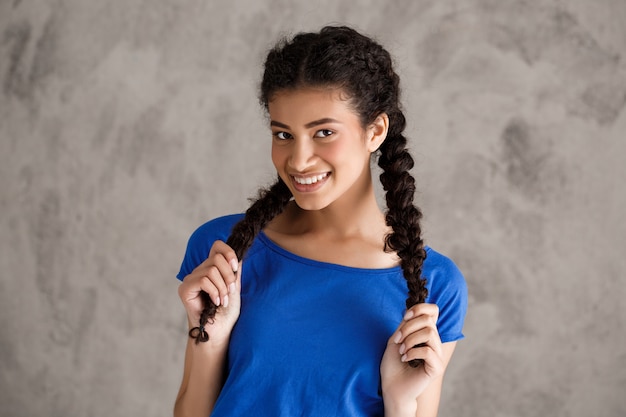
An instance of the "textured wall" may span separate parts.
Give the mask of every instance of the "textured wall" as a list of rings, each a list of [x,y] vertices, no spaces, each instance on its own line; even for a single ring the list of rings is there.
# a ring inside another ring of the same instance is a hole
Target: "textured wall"
[[[264,51],[282,34],[318,28],[328,22],[352,24],[382,41],[394,53],[402,77],[409,128],[429,244],[454,258],[466,275],[471,297],[465,335],[449,368],[441,410],[441,416],[626,416],[626,282],[626,224],[624,220],[626,167],[626,2],[622,0],[523,1],[481,0],[381,2],[364,0],[308,2],[295,5],[283,0],[215,2],[200,0],[34,1],[0,0],[0,416],[169,416],[181,376],[185,334],[185,316],[176,294],[176,274],[190,232],[208,218],[246,208],[246,198],[273,177],[269,156],[269,134],[255,96]]]

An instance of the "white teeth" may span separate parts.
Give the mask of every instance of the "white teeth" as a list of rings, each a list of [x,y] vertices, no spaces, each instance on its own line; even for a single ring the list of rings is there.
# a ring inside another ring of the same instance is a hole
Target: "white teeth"
[[[299,184],[308,185],[316,183],[322,180],[327,177],[328,173],[324,173],[316,176],[308,177],[304,178],[294,177],[295,182]]]

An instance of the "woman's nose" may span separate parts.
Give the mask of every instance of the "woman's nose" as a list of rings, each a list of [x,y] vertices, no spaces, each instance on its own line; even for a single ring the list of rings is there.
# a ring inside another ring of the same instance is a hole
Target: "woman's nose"
[[[312,144],[306,140],[296,139],[293,144],[292,151],[289,159],[289,163],[292,168],[297,171],[305,171],[312,163],[314,152]]]

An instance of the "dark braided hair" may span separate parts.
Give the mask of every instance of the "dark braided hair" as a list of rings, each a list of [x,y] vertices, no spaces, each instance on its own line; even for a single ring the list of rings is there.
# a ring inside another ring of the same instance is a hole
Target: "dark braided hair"
[[[300,33],[290,40],[283,40],[267,54],[259,99],[266,110],[274,95],[281,91],[309,87],[328,87],[340,89],[347,97],[351,106],[359,116],[363,128],[369,125],[384,112],[389,118],[388,135],[380,147],[379,165],[383,170],[380,179],[386,194],[386,222],[393,230],[385,238],[385,251],[396,251],[401,261],[401,265],[408,289],[407,308],[425,301],[428,293],[421,275],[423,262],[426,257],[420,228],[421,211],[414,205],[415,181],[409,172],[414,162],[406,147],[407,141],[403,134],[406,124],[405,118],[400,108],[399,76],[394,72],[390,54],[378,43],[348,27],[326,26],[318,33]],[[247,211],[245,217],[234,228],[227,242],[241,259],[257,234],[268,222],[281,213],[292,195],[280,178],[269,189],[261,191],[258,198]],[[207,295],[207,309],[202,313],[200,328],[215,315],[216,308]],[[415,367],[419,361],[412,361]]]
[[[234,226],[229,237],[226,242],[235,252],[238,259],[242,259],[255,237],[265,226],[270,221],[284,210],[292,195],[285,183],[278,177],[277,181],[269,188],[260,190],[257,198],[247,210],[243,219]],[[204,329],[205,325],[214,318],[217,311],[217,307],[206,292],[200,292],[205,306],[201,314],[198,327],[192,328],[189,332],[190,337],[195,338],[196,343],[209,341],[208,334]]]

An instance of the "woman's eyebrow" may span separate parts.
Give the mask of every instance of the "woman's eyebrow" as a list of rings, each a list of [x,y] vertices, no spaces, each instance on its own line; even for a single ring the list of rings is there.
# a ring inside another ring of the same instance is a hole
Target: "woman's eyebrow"
[[[323,118],[318,120],[312,121],[306,124],[304,128],[311,128],[322,124],[331,123],[342,123],[338,121],[338,120],[330,118]],[[274,126],[286,129],[290,129],[291,128],[287,125],[282,123],[271,119],[270,126]]]
[[[340,123],[339,121],[331,118],[324,118],[310,122],[305,125],[306,128],[309,128],[317,126],[322,124],[331,123]]]
[[[288,125],[282,123],[277,121],[271,120],[270,122],[270,126],[274,126],[286,129],[290,129]]]

